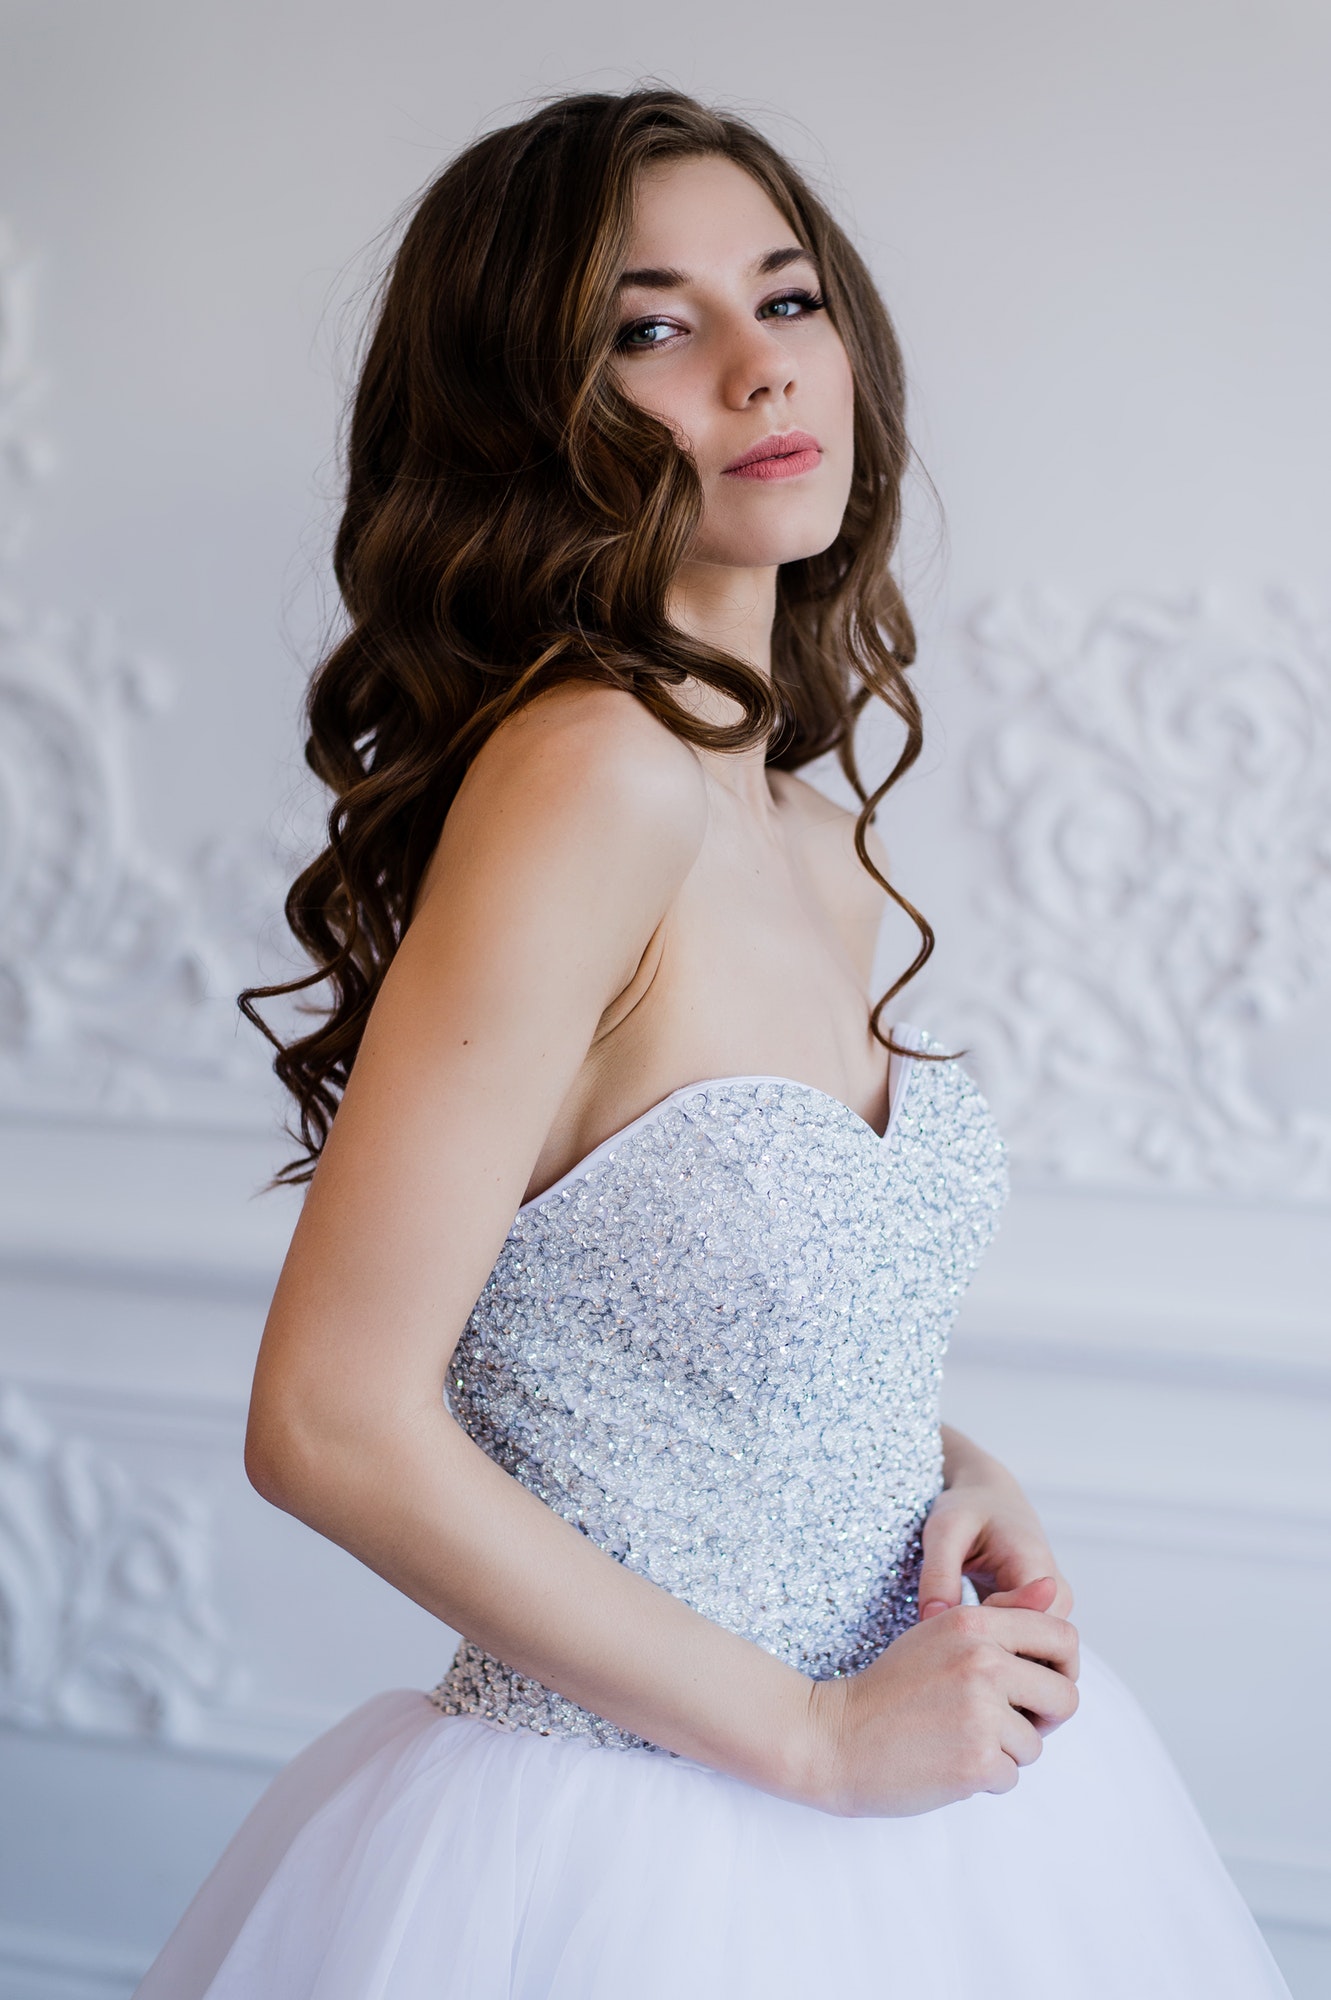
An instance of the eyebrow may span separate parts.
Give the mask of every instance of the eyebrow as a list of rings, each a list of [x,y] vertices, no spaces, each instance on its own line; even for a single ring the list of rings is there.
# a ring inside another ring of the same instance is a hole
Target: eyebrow
[[[644,267],[625,271],[618,280],[621,288],[633,287],[666,290],[681,287],[689,282],[687,274],[677,269],[666,267]],[[811,254],[800,246],[792,245],[768,251],[750,267],[756,276],[766,276],[779,271],[796,262],[815,263]]]

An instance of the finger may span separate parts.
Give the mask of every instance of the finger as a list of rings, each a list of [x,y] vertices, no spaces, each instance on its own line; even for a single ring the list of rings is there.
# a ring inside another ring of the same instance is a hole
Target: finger
[[[933,1513],[926,1520],[923,1532],[923,1558],[918,1593],[922,1621],[960,1604],[962,1595],[962,1568],[974,1537],[974,1524],[959,1514]]]
[[[1004,1753],[1017,1767],[1027,1767],[1038,1759],[1043,1749],[1043,1736],[1037,1727],[1017,1709],[1009,1709],[1007,1720],[1001,1725],[1000,1742]]]
[[[1039,1579],[1052,1578],[1058,1588],[1059,1579],[1051,1550],[1042,1537],[1032,1537],[1028,1540],[1001,1539],[992,1531],[985,1535],[985,1549],[990,1576],[988,1586],[980,1585],[982,1597],[998,1592],[1005,1593],[1022,1588]]]
[[[1048,1665],[1075,1680],[1079,1667],[1079,1639],[1075,1626],[1050,1614],[1017,1608],[992,1608],[986,1604],[980,1611],[986,1622],[986,1635],[1014,1655]]]
[[[996,1608],[1009,1607],[1047,1610],[1051,1615],[1067,1619],[1073,1607],[1073,1593],[1066,1579],[1057,1571],[1027,1582],[1019,1587],[992,1591],[981,1596],[983,1602]],[[1043,1603],[1027,1594],[1048,1585],[1052,1593],[1049,1603]]]
[[[1018,1763],[1004,1750],[999,1760],[997,1768],[991,1777],[991,1781],[981,1789],[992,1794],[1004,1794],[1015,1788],[1020,1775]]]
[[[1033,1580],[1016,1589],[993,1592],[983,1600],[987,1608],[1018,1608],[1041,1612],[1051,1612],[1057,1600],[1058,1588],[1056,1579],[1051,1576],[1044,1576]]]
[[[1016,1656],[1011,1660],[1005,1682],[1005,1692],[1012,1707],[1023,1714],[1041,1735],[1049,1733],[1071,1718],[1076,1712],[1079,1699],[1075,1683],[1064,1673]]]

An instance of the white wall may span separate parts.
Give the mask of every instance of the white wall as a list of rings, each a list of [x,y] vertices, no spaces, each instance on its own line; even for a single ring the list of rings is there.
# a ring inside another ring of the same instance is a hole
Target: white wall
[[[894,304],[916,379],[916,431],[950,524],[946,565],[922,499],[912,547],[931,734],[925,765],[886,819],[901,880],[940,924],[938,968],[908,1009],[970,1045],[1013,1136],[1018,1197],[958,1333],[952,1410],[1034,1484],[1078,1586],[1086,1633],[1131,1679],[1163,1729],[1302,1996],[1331,1984],[1331,1771],[1317,1695],[1331,1634],[1331,1060],[1325,1047],[1331,980],[1328,279],[1325,237],[1331,14],[1292,0],[1136,0],[1102,11],[1029,1],[760,8],[367,4],[9,4],[0,26],[0,430],[8,552],[0,578],[0,1373],[0,1708],[0,1997],[120,1995],[277,1759],[374,1687],[437,1677],[450,1645],[430,1621],[252,1496],[238,1468],[247,1374],[291,1206],[251,1196],[279,1156],[261,1068],[220,999],[246,976],[300,808],[294,711],[319,612],[346,323],[388,217],[478,125],[545,89],[658,75],[748,108],[830,182]]]

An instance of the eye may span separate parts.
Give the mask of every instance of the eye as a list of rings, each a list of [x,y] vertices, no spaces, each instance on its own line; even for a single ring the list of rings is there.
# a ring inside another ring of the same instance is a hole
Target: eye
[[[621,329],[616,341],[618,351],[644,351],[662,346],[674,335],[683,331],[677,324],[667,319],[657,317],[638,320]]]
[[[758,309],[760,317],[771,317],[779,319],[798,319],[824,309],[825,301],[819,294],[806,290],[793,290],[768,301]]]

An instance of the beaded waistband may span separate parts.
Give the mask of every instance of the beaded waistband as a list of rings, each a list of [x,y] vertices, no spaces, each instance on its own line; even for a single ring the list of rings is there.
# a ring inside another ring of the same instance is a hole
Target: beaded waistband
[[[625,1731],[529,1678],[523,1676],[465,1640],[460,1646],[448,1673],[427,1698],[446,1715],[471,1715],[503,1730],[526,1729],[545,1736],[577,1736],[607,1748],[660,1750],[657,1746]]]

